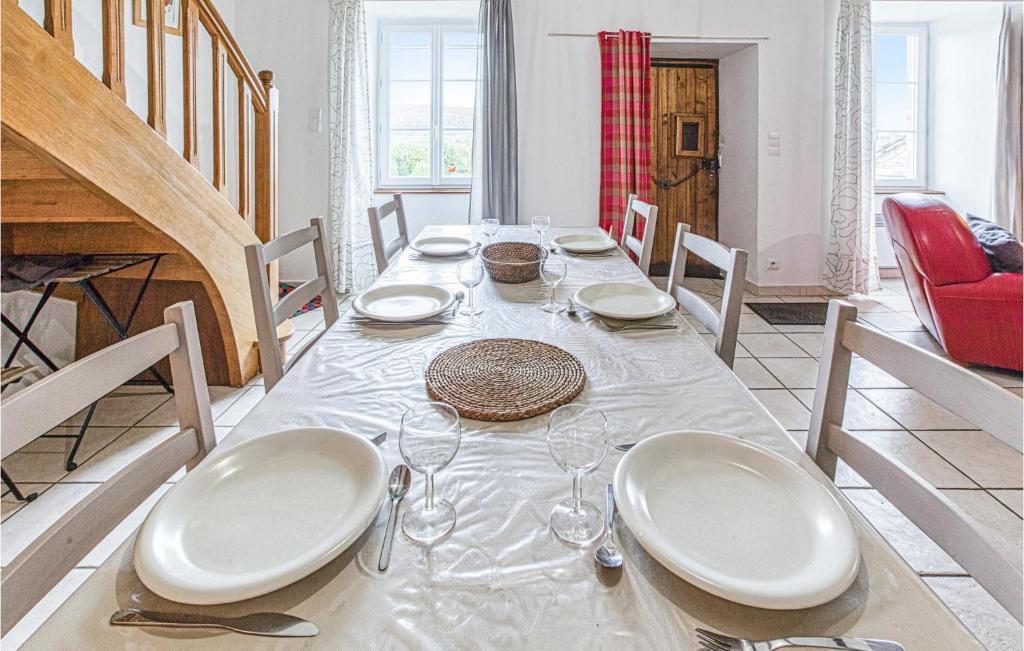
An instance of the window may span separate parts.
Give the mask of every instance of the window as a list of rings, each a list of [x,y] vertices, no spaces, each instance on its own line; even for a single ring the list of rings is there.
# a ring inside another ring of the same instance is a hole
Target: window
[[[874,110],[875,186],[925,187],[927,182],[926,131],[927,101],[927,26],[912,24],[877,24],[873,26],[874,42]]]
[[[472,135],[475,97],[477,37],[475,26],[470,23],[416,24],[384,23],[380,31],[378,114],[378,186],[383,187],[468,187],[471,179]]]

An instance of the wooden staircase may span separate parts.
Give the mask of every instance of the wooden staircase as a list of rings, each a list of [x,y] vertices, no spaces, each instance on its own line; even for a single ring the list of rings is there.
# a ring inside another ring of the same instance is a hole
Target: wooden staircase
[[[0,238],[3,254],[82,252],[87,253],[166,253],[132,329],[134,333],[162,322],[162,308],[180,299],[195,301],[209,383],[240,385],[257,373],[256,332],[247,280],[244,246],[276,235],[276,130],[277,96],[271,72],[254,73],[209,0],[182,0],[184,151],[176,151],[166,140],[163,0],[147,0],[148,20],[148,117],[144,122],[124,103],[124,0],[104,0],[103,75],[100,81],[75,59],[71,28],[71,0],[46,0],[45,30],[11,0],[2,0],[2,54],[0,84],[2,143],[0,158]],[[213,182],[201,173],[197,121],[197,45],[201,28],[210,35],[213,53]],[[115,341],[97,313],[80,302],[76,348],[79,357]],[[125,304],[142,271],[128,269],[100,281],[114,311],[124,314],[130,306]],[[228,155],[237,155],[237,207],[228,200],[226,165]],[[237,89],[237,124],[226,124],[226,89]],[[224,151],[227,128],[238,129],[237,152]]]

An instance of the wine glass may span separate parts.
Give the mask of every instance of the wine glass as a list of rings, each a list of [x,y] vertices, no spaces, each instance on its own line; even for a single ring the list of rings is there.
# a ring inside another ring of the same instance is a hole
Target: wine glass
[[[604,526],[601,511],[592,504],[582,499],[582,479],[585,474],[589,474],[598,468],[606,456],[608,444],[607,419],[602,412],[593,408],[577,404],[567,404],[553,411],[549,418],[547,437],[549,451],[559,467],[573,476],[572,497],[559,502],[552,511],[550,521],[552,529],[559,538],[576,545],[584,545],[598,538],[603,531]]]
[[[488,219],[483,219],[481,223],[482,232],[488,239],[488,244],[492,243],[494,238],[498,233],[500,229],[500,225],[497,219],[490,218]]]
[[[456,513],[452,504],[446,500],[434,500],[434,474],[447,466],[454,457],[459,447],[461,435],[460,419],[456,410],[447,404],[436,402],[429,402],[408,409],[401,418],[399,446],[404,461],[414,470],[426,474],[425,489],[425,498],[409,507],[403,518],[402,529],[410,538],[422,542],[432,542],[447,534],[455,525]]]
[[[469,316],[474,316],[483,312],[482,308],[474,307],[474,294],[473,289],[482,282],[484,275],[484,268],[482,262],[478,257],[475,257],[459,264],[457,268],[457,276],[460,283],[468,288],[468,304],[462,307],[461,312]]]
[[[563,281],[567,273],[567,267],[564,261],[551,257],[549,257],[542,261],[540,272],[543,283],[550,288],[549,301],[540,308],[549,313],[559,313],[565,309],[554,301],[554,296],[555,288]]]
[[[532,226],[535,231],[538,232],[540,239],[540,246],[544,248],[544,232],[550,228],[551,221],[549,216],[537,216],[532,218]]]

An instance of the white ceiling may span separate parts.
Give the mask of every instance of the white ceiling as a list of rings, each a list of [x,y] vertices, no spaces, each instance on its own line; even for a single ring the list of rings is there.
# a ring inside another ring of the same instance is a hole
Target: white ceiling
[[[652,39],[651,52],[652,57],[673,58],[721,59],[749,47],[753,47],[757,44],[748,42],[734,43],[685,42],[677,41],[659,41]]]
[[[368,16],[377,18],[394,19],[413,19],[444,18],[477,19],[479,11],[479,0],[365,0],[365,10]]]
[[[1002,3],[992,0],[874,0],[871,9],[873,22],[929,22],[957,14]]]

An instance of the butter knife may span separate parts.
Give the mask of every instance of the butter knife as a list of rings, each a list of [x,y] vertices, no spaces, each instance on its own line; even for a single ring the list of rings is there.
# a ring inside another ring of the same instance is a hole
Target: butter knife
[[[312,623],[301,618],[281,613],[260,612],[233,618],[191,614],[161,612],[135,609],[121,609],[112,614],[109,624],[119,626],[152,626],[176,628],[205,628],[224,629],[251,635],[277,637],[310,637],[318,635],[319,629]]]

